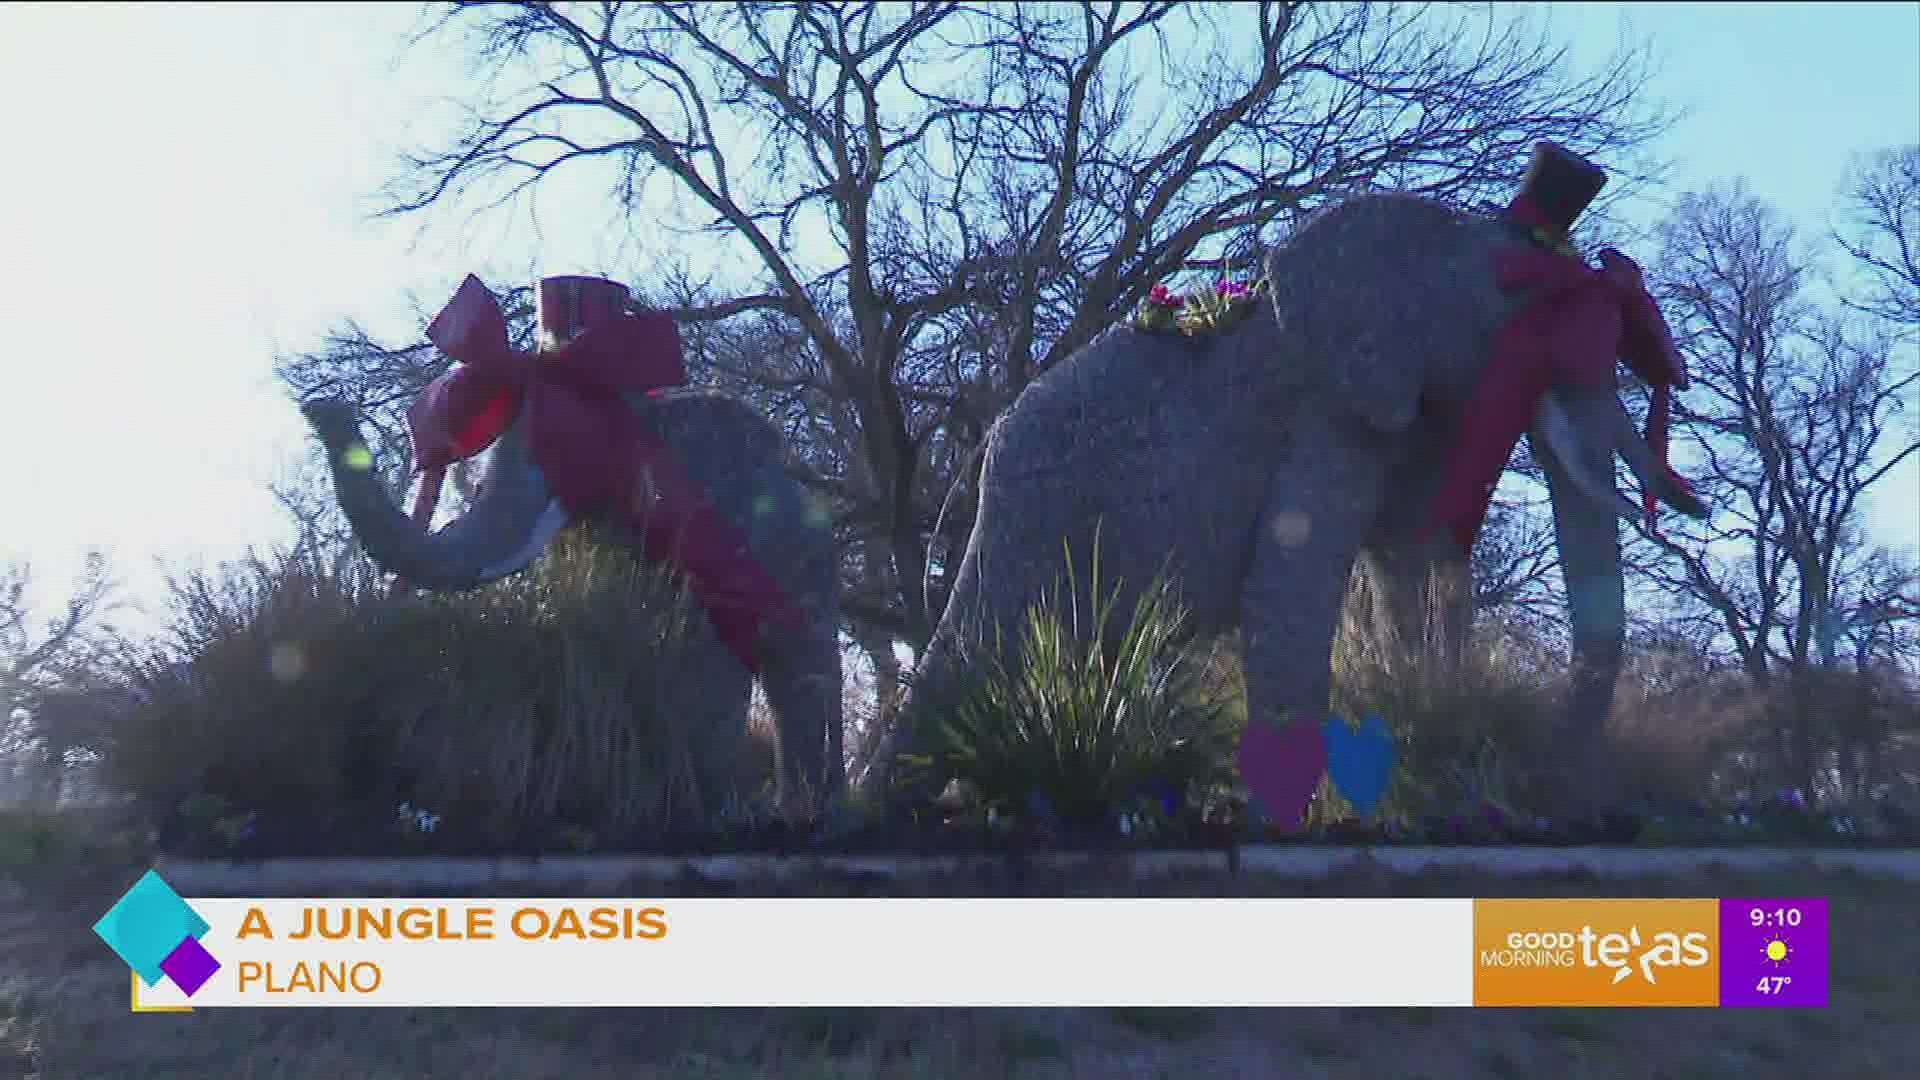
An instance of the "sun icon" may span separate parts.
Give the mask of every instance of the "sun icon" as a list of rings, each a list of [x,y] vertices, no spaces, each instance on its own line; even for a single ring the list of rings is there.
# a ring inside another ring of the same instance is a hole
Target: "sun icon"
[[[1764,942],[1763,953],[1766,960],[1777,967],[1785,964],[1790,959],[1791,951],[1789,943],[1783,935],[1776,935]]]

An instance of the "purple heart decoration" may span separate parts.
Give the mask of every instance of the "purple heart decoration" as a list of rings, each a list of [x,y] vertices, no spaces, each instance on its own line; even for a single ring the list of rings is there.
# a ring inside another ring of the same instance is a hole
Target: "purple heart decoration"
[[[1268,816],[1292,828],[1303,819],[1327,766],[1327,746],[1321,725],[1297,721],[1280,727],[1250,717],[1238,747],[1238,768],[1251,796],[1261,804]]]
[[[1362,816],[1370,814],[1387,789],[1392,776],[1394,749],[1392,734],[1382,717],[1369,714],[1356,731],[1339,716],[1330,716],[1323,726],[1328,748],[1328,773],[1335,789]]]

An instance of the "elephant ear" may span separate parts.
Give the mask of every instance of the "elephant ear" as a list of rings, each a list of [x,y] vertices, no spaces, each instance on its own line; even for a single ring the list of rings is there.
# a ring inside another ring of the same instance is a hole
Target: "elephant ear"
[[[1305,223],[1289,242],[1269,253],[1266,270],[1277,322],[1281,362],[1294,370],[1281,372],[1282,383],[1312,384],[1342,403],[1371,427],[1385,434],[1404,431],[1414,419],[1436,362],[1457,364],[1485,347],[1473,324],[1498,297],[1482,295],[1490,289],[1484,259],[1464,218],[1440,204],[1413,196],[1372,194],[1331,207]]]

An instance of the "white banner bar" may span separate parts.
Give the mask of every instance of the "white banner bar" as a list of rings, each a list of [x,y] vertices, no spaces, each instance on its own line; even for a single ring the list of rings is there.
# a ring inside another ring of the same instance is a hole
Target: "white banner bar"
[[[150,986],[133,977],[136,1009],[233,1007],[976,1006],[1472,1006],[1474,903],[1471,899],[496,899],[198,899],[186,901],[211,927],[198,941],[219,967],[190,995],[171,977]]]

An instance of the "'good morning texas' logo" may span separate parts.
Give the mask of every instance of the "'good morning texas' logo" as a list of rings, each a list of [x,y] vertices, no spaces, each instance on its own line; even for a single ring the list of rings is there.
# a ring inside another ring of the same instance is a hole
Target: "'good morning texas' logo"
[[[1719,912],[1717,899],[1476,899],[1474,922],[1474,1004],[1492,1006],[1694,1005],[1711,1007],[1719,1003]]]

